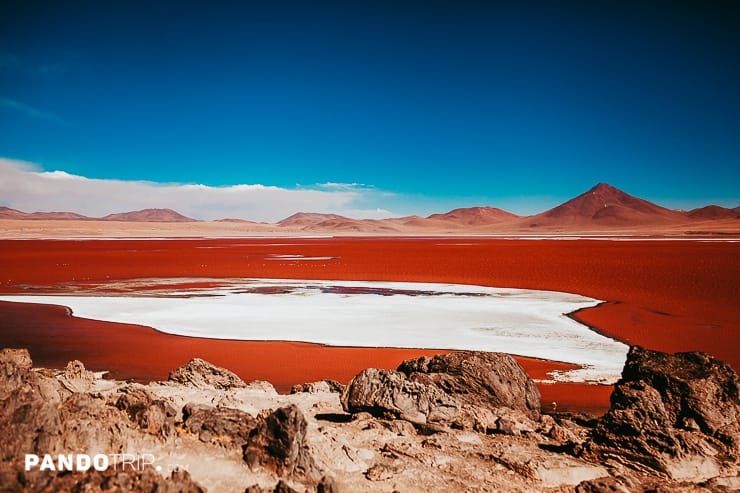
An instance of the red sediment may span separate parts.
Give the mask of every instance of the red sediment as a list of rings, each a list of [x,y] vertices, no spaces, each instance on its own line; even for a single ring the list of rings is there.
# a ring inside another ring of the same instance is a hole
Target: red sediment
[[[610,302],[578,313],[576,318],[619,340],[669,352],[703,350],[740,368],[739,334],[740,330],[740,243],[691,241],[511,240],[466,237],[462,246],[460,238],[308,238],[283,239],[251,239],[50,241],[46,240],[0,241],[1,260],[0,291],[8,293],[29,292],[28,286],[43,287],[133,278],[220,278],[229,277],[381,280],[461,283],[574,292]],[[104,323],[74,319],[80,324],[74,332],[69,326],[37,320],[38,327],[48,326],[48,337],[20,336],[29,313],[8,316],[8,303],[0,306],[0,345],[26,345],[38,363],[50,355],[58,354],[59,366],[73,357],[102,370],[119,360],[118,377],[159,378],[191,357],[199,356],[234,370],[249,360],[254,362],[245,379],[261,378],[285,385],[323,378],[346,380],[358,369],[370,366],[393,368],[404,359],[436,351],[332,348],[298,343],[211,341],[162,335],[136,336],[133,326],[103,330]],[[552,398],[562,410],[568,399],[581,408],[608,406],[604,387],[590,386],[541,385],[543,396],[573,394],[567,398]],[[336,258],[324,261],[265,260],[265,254]]]

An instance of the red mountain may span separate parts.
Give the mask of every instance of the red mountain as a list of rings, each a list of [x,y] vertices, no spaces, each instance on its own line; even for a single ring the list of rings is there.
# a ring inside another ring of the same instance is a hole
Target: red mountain
[[[483,225],[494,224],[519,218],[519,216],[501,209],[487,206],[488,207],[479,207],[461,208],[455,209],[443,214],[432,214],[426,219],[447,221],[464,225],[476,226]]]
[[[341,221],[345,220],[349,220],[349,218],[335,214],[310,213],[298,212],[276,223],[282,226],[296,226],[301,227],[319,223],[324,221],[333,220]]]
[[[610,185],[603,183],[599,183],[588,191],[554,208],[539,214],[527,218],[521,222],[530,227],[562,227],[570,230],[577,229],[627,227],[650,225],[665,225],[685,221],[685,216],[681,212],[668,209],[642,199],[630,195]]]
[[[197,220],[184,216],[177,212],[170,209],[146,209],[137,211],[123,213],[111,214],[101,218],[101,220],[108,221],[145,222],[193,222]]]
[[[720,219],[731,219],[740,217],[740,208],[737,208],[738,210],[726,208],[715,205],[709,205],[704,207],[691,210],[686,214],[693,219],[709,220]]]
[[[303,228],[304,231],[329,231],[375,233],[385,233],[392,234],[400,231],[392,225],[390,220],[360,219],[352,219],[339,216],[339,219],[329,219],[316,223],[311,223]]]
[[[0,207],[0,219],[40,220],[85,220],[89,219],[88,217],[78,214],[70,212],[38,212],[28,213],[6,207]]]
[[[294,231],[353,232],[390,234],[483,233],[531,232],[539,229],[546,232],[669,231],[683,232],[698,229],[702,231],[736,231],[740,229],[740,208],[730,209],[712,205],[686,212],[667,209],[645,200],[630,195],[608,184],[600,183],[586,192],[549,210],[533,216],[521,217],[503,210],[491,207],[458,208],[445,213],[433,214],[427,217],[409,216],[384,219],[354,219],[335,214],[298,212],[273,225],[229,218],[219,221],[239,223],[245,228],[279,229]],[[40,212],[28,213],[6,207],[0,207],[0,219],[71,220],[137,222],[190,222],[197,221],[169,209],[152,209],[109,215],[102,218],[92,218],[69,212]]]

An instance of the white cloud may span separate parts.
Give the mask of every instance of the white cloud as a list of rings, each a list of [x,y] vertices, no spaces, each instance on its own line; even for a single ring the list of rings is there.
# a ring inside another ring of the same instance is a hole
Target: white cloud
[[[358,183],[347,183],[327,182],[314,185],[314,188],[325,190],[334,191],[343,191],[363,189],[369,189],[373,188],[366,185]]]
[[[394,216],[391,212],[378,206],[377,202],[383,194],[368,188],[360,188],[356,186],[302,188],[290,189],[258,184],[243,184],[221,187],[215,187],[199,184],[166,184],[143,181],[128,181],[104,179],[92,179],[58,170],[45,172],[39,166],[22,161],[0,158],[0,200],[10,207],[25,211],[71,211],[94,217],[115,213],[150,208],[170,208],[188,216],[200,219],[215,219],[231,217],[260,221],[275,222],[299,211],[309,212],[332,213],[359,218],[378,218]]]

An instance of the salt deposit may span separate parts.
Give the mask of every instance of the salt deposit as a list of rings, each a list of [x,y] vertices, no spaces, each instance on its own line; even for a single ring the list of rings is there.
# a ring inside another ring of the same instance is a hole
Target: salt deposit
[[[560,380],[612,383],[619,378],[628,347],[624,344],[601,335],[568,317],[568,313],[598,304],[599,300],[562,292],[487,287],[466,285],[392,282],[247,279],[214,288],[148,293],[132,296],[4,295],[0,300],[61,305],[69,307],[77,317],[148,326],[170,334],[218,339],[299,341],[341,346],[458,349],[496,351],[582,365],[583,369],[555,375]]]

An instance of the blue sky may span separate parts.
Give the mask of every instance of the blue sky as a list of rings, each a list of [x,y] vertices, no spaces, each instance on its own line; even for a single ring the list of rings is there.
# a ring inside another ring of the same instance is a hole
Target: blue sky
[[[91,179],[210,185],[258,184],[290,190],[331,190],[327,183],[352,184],[354,197],[338,209],[382,210],[400,214],[437,212],[460,206],[490,204],[521,213],[537,212],[603,181],[667,206],[688,208],[712,202],[731,207],[740,205],[740,8],[738,2],[618,1],[464,2],[410,2],[198,2],[2,2],[0,9],[0,157],[34,163],[34,171],[59,171]],[[10,206],[20,202],[15,196],[0,199]]]

